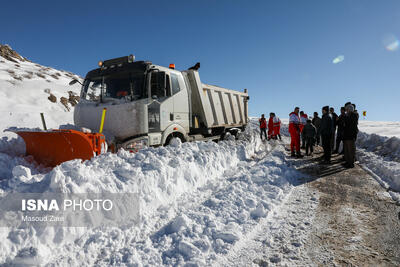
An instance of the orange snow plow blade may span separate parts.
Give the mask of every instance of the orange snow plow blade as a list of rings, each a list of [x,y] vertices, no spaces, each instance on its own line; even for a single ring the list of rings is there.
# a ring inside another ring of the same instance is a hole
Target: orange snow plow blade
[[[25,140],[26,148],[26,155],[32,155],[37,162],[46,166],[51,167],[57,166],[63,162],[75,159],[89,160],[93,157],[102,153],[102,147],[105,147],[105,138],[103,134],[95,133],[86,133],[74,130],[54,130],[50,131],[41,132],[29,131],[14,131]]]

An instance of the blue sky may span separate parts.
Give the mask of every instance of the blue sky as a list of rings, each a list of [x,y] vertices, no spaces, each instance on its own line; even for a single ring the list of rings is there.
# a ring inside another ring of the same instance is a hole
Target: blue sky
[[[273,111],[284,119],[295,106],[300,106],[306,113],[319,112],[324,105],[332,105],[337,109],[347,101],[356,102],[358,111],[367,110],[367,120],[400,120],[398,113],[400,94],[400,49],[392,51],[385,49],[385,39],[390,38],[400,38],[400,1],[341,0],[333,1],[304,0],[300,1],[223,1],[161,1],[3,1],[0,19],[0,43],[7,43],[24,56],[41,64],[71,71],[84,76],[88,70],[95,68],[99,60],[133,54],[139,59],[149,60],[160,65],[175,63],[177,69],[185,69],[197,62],[201,62],[200,74],[203,82],[240,90],[248,88],[250,96],[250,115],[255,116]],[[346,60],[334,65],[332,59],[343,54]]]

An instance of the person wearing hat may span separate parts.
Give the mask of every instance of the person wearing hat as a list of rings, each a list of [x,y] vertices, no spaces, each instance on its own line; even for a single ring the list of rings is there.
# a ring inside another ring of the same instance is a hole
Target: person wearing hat
[[[331,141],[333,130],[333,122],[331,114],[329,114],[329,106],[324,106],[322,109],[322,114],[321,122],[320,131],[324,153],[323,158],[323,162],[327,164],[330,163],[331,157]]]

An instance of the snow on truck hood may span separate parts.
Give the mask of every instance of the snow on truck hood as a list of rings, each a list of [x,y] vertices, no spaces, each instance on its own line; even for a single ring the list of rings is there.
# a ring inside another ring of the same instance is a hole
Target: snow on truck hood
[[[124,139],[133,136],[148,133],[147,114],[147,109],[148,99],[144,99],[131,102],[114,104],[113,102],[100,104],[94,102],[82,101],[75,107],[74,114],[74,122],[77,127],[87,128],[95,132],[99,130],[103,108],[107,108],[107,112],[105,117],[104,128],[103,128],[106,135],[115,137],[119,139]]]

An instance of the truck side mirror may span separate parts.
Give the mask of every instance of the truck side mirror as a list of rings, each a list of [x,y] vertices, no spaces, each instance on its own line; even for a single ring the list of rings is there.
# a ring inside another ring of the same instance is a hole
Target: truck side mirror
[[[78,82],[78,83],[82,85],[83,84],[76,79],[74,79],[70,81],[69,84],[70,86]]]
[[[74,79],[70,81],[69,84],[70,85],[72,85],[76,83],[77,81],[78,80]]]

